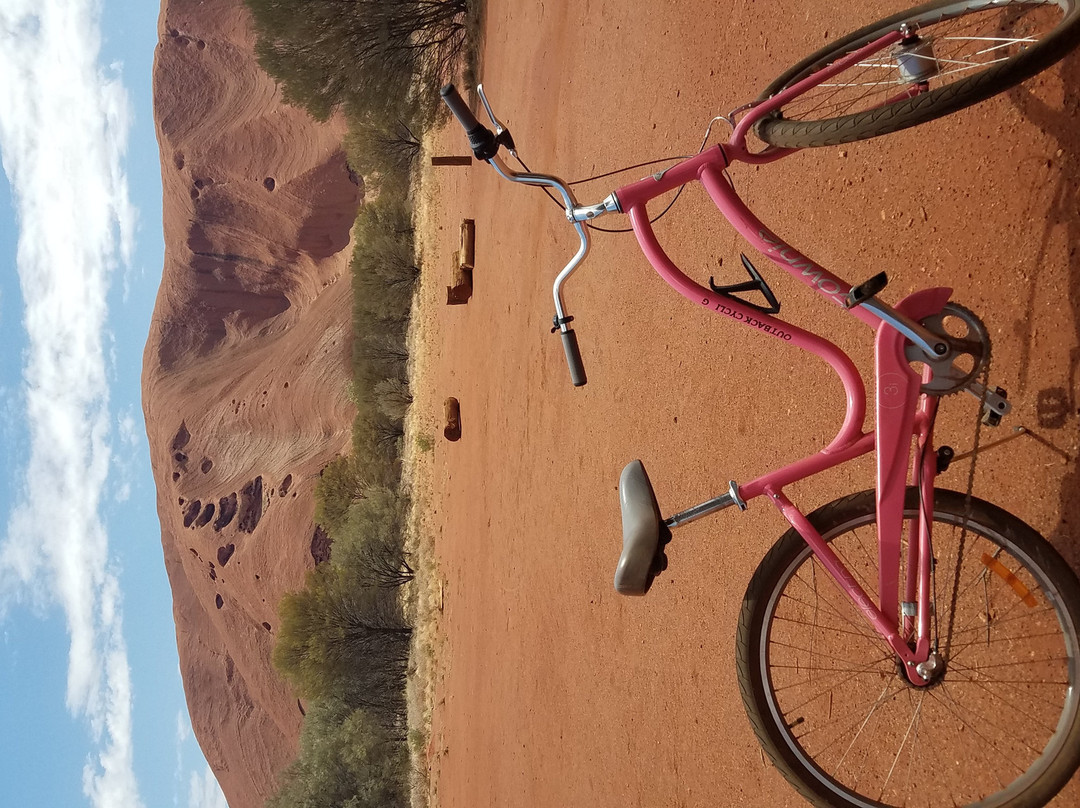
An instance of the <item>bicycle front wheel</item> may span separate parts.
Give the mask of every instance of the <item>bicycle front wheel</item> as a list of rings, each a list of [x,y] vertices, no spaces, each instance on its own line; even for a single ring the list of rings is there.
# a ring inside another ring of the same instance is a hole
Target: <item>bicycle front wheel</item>
[[[977,806],[992,808],[1043,806],[1064,786],[1080,764],[1080,583],[1058,553],[1028,525],[997,507],[973,498],[967,519],[963,494],[940,490],[935,493],[932,540],[935,561],[933,629],[944,672],[926,687],[910,686],[895,655],[838,588],[798,533],[790,529],[766,556],[749,584],[739,622],[736,663],[744,703],[756,734],[779,771],[816,806]],[[876,599],[878,566],[874,491],[866,491],[830,504],[809,515],[811,521],[870,596]],[[918,518],[917,490],[908,490],[905,528]]]
[[[906,23],[913,38],[867,58],[784,105],[776,114],[760,121],[755,128],[759,138],[774,146],[798,148],[846,143],[886,134],[944,116],[1001,92],[1057,62],[1080,42],[1080,0],[937,0],[874,23],[832,43],[788,70],[766,88],[759,101],[770,97]],[[907,92],[917,87],[922,89],[916,95]]]

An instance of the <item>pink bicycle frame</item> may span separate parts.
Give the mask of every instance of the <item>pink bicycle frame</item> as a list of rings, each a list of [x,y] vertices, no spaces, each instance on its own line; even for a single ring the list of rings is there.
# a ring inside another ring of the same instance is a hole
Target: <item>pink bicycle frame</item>
[[[902,625],[898,608],[904,501],[910,467],[912,484],[920,486],[923,506],[932,514],[936,458],[930,448],[936,400],[919,393],[923,379],[911,367],[905,355],[905,336],[862,305],[848,311],[875,330],[876,430],[865,432],[866,396],[863,381],[849,357],[832,342],[689,279],[670,259],[655,238],[646,209],[647,202],[688,182],[700,181],[722,214],[747,241],[779,267],[841,307],[852,286],[812,261],[771,232],[744,204],[726,178],[725,171],[730,162],[766,163],[791,152],[777,148],[751,154],[745,143],[746,134],[757,120],[857,61],[898,41],[901,35],[894,31],[752,109],[737,125],[727,145],[711,148],[671,168],[615,191],[621,210],[628,214],[642,250],[661,277],[688,300],[819,356],[838,373],[846,393],[846,415],[838,433],[825,449],[738,487],[738,495],[744,502],[765,494],[806,542],[851,601],[902,660],[912,684],[926,684],[914,667],[930,657],[930,528],[928,519],[920,519],[908,543],[903,602],[915,607],[916,620],[905,607]],[[787,485],[843,463],[876,449],[879,547],[878,604],[866,593],[802,512],[783,493]],[[914,293],[894,308],[915,321],[940,312],[949,299],[951,289],[935,288]]]

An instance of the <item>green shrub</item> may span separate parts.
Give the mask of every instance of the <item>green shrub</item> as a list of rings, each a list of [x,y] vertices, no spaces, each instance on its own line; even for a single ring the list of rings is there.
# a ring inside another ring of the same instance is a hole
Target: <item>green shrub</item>
[[[421,141],[408,121],[399,118],[392,121],[385,119],[352,121],[344,142],[348,162],[354,171],[364,177],[366,190],[380,193],[393,191],[408,187],[409,178],[416,165],[421,149]]]
[[[323,470],[315,489],[315,521],[332,536],[338,533],[347,520],[350,507],[362,497],[365,483],[358,463],[350,456],[339,456],[330,462]]]
[[[394,725],[394,708],[403,698],[406,670],[412,629],[406,622],[398,599],[384,589],[362,585],[355,576],[333,564],[323,564],[308,573],[305,590],[286,595],[278,606],[281,623],[273,653],[273,664],[302,697],[311,699],[342,698],[354,706],[362,705],[378,709],[388,728]]]
[[[362,709],[354,709],[340,699],[328,699],[312,705],[306,716],[300,740],[301,754],[282,774],[280,791],[266,802],[267,808],[391,808],[408,805],[406,791],[408,759],[403,744],[393,739]]]
[[[256,53],[263,68],[281,83],[286,100],[306,107],[312,115],[324,121],[340,105],[353,119],[383,120],[406,104],[410,107],[410,120],[422,120],[433,115],[437,105],[435,89],[447,79],[464,48],[467,0],[304,0],[245,0],[253,15],[257,37]],[[415,97],[410,91],[414,86],[433,90]]]

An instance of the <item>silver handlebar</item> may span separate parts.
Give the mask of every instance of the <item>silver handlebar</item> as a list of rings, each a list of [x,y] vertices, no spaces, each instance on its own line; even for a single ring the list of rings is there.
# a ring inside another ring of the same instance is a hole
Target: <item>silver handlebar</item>
[[[556,312],[555,325],[563,334],[570,328],[561,295],[562,286],[585,259],[590,249],[590,238],[584,223],[606,213],[619,211],[617,200],[613,194],[597,205],[581,205],[567,182],[556,176],[530,172],[520,172],[510,169],[497,154],[487,161],[501,177],[511,182],[535,186],[548,187],[557,191],[561,197],[567,219],[573,226],[578,235],[580,243],[579,249],[557,276],[553,284],[553,295]],[[506,127],[497,119],[481,84],[477,88],[480,99],[498,135],[506,131]],[[516,148],[509,148],[509,153],[517,159]]]
[[[597,205],[584,206],[580,205],[568,184],[560,178],[550,175],[528,172],[517,172],[509,169],[500,157],[496,156],[487,161],[500,176],[511,182],[552,188],[559,192],[562,199],[567,220],[572,224],[579,237],[580,243],[579,249],[556,278],[553,285],[553,294],[556,311],[556,319],[561,331],[567,331],[565,310],[561,298],[561,287],[584,260],[590,248],[590,239],[585,223],[605,213],[619,211],[618,204],[613,194]]]

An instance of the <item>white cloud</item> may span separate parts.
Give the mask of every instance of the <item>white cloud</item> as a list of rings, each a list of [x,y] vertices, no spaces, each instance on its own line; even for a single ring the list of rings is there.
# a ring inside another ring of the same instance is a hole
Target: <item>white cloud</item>
[[[180,790],[182,785],[184,770],[184,746],[190,735],[190,722],[183,710],[178,710],[176,717],[176,732],[174,782],[173,804],[180,806]]]
[[[137,420],[130,409],[122,414],[118,419],[118,426],[119,436],[122,442],[130,446],[136,445],[140,439],[140,434],[139,429],[141,422]]]
[[[178,747],[182,746],[188,739],[191,735],[190,719],[183,710],[178,710],[176,720],[176,727],[177,743]]]
[[[189,797],[188,808],[229,808],[215,777],[208,765],[203,773],[193,772],[190,777]]]
[[[66,616],[70,645],[66,700],[70,712],[87,720],[93,744],[83,774],[84,793],[95,808],[132,808],[141,804],[133,768],[130,672],[123,632],[121,596],[100,511],[112,455],[106,353],[107,293],[113,271],[130,263],[136,219],[122,165],[132,115],[127,94],[116,73],[99,67],[99,4],[91,0],[4,0],[0,12],[0,151],[18,219],[17,269],[25,306],[23,320],[28,342],[21,394],[29,443],[29,460],[0,547],[0,600],[27,595],[59,605]]]

